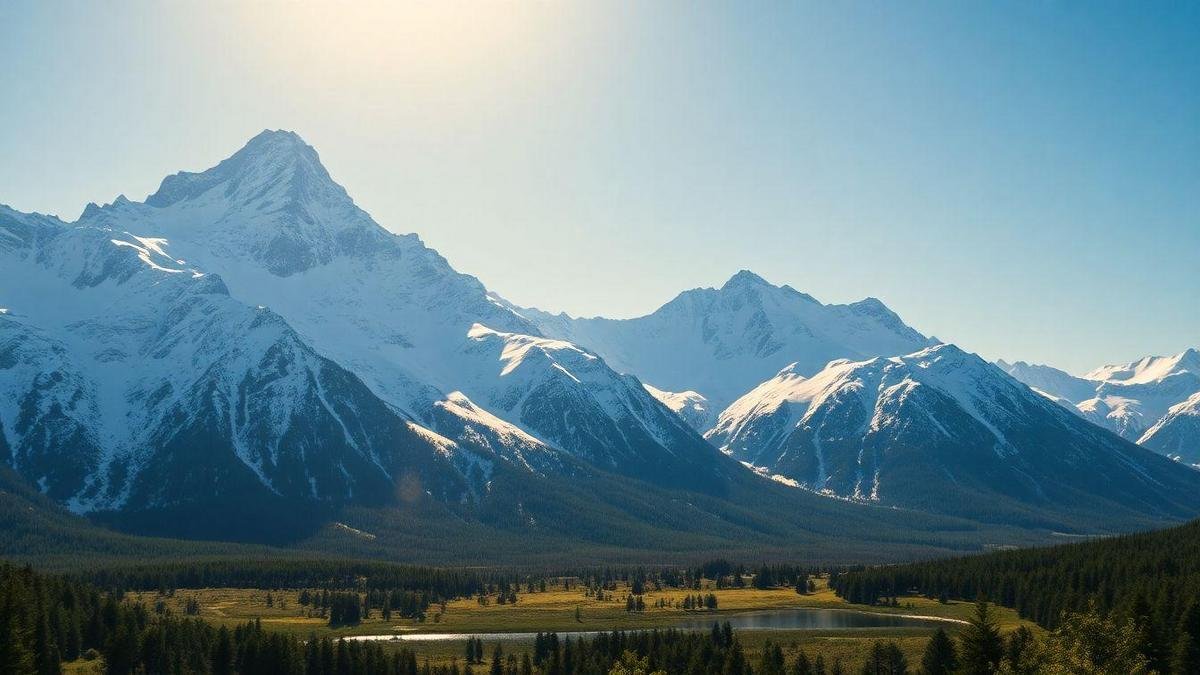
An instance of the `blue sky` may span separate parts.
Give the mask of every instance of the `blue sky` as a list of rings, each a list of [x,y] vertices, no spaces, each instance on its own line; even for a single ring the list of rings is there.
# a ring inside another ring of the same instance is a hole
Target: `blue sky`
[[[1200,3],[732,3],[473,3],[356,4],[6,2],[0,5],[0,203],[75,219],[88,201],[111,201],[119,192],[140,200],[168,173],[211,166],[265,127],[294,129],[318,150],[331,172],[383,226],[420,235],[454,264],[518,303],[588,315],[632,316],[650,311],[684,288],[718,284],[742,267],[832,302],[879,296],[916,328],[990,357],[1048,362],[1075,371],[1200,344]]]

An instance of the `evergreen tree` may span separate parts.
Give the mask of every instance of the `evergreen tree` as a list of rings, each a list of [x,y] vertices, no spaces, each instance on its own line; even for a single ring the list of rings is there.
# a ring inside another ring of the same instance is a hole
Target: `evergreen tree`
[[[1025,626],[1021,626],[1010,634],[1005,644],[1005,654],[1003,660],[1006,672],[1015,675],[1035,675],[1042,667],[1042,656],[1039,652],[1032,631]]]
[[[988,675],[997,671],[1003,656],[1003,643],[993,609],[989,603],[981,599],[976,602],[975,614],[969,619],[969,624],[960,635],[960,662],[966,675]]]
[[[906,675],[908,671],[907,660],[896,643],[890,641],[886,642],[877,641],[873,643],[871,652],[862,670],[863,675]]]
[[[949,675],[958,669],[958,655],[954,644],[943,628],[939,628],[927,644],[921,662],[922,670],[925,675]]]
[[[232,640],[228,627],[222,626],[217,633],[217,639],[212,658],[212,669],[213,675],[232,675],[234,666],[234,657]],[[313,635],[309,641],[309,652],[316,657],[315,661],[319,661],[319,647],[318,642]],[[310,672],[319,672],[319,662],[315,662],[309,667]]]
[[[33,669],[34,656],[26,636],[27,632],[16,615],[16,593],[14,588],[5,588],[0,600],[0,673],[27,673]]]
[[[764,646],[761,662],[757,673],[760,675],[784,675],[785,662],[783,653],[781,648],[778,644],[768,641]]]
[[[59,675],[61,671],[61,656],[51,634],[44,608],[39,604],[36,611],[40,615],[36,622],[34,641],[34,663],[36,675]]]
[[[1185,674],[1200,673],[1200,646],[1188,632],[1181,632],[1172,654],[1171,663],[1171,672]]]
[[[807,655],[802,651],[800,651],[788,672],[788,675],[814,675],[813,666]]]

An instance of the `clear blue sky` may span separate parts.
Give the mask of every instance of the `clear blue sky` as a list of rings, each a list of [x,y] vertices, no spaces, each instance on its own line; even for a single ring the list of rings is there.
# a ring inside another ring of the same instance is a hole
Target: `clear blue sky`
[[[718,284],[741,267],[833,302],[879,296],[915,327],[990,357],[1048,362],[1075,371],[1200,344],[1200,2],[577,3],[571,2],[317,6],[291,4],[0,2],[0,202],[75,219],[87,201],[111,201],[119,192],[140,200],[169,172],[209,167],[263,128],[292,128],[317,148],[334,177],[386,228],[418,232],[453,263],[516,302],[587,315],[631,316],[650,311],[684,288]]]

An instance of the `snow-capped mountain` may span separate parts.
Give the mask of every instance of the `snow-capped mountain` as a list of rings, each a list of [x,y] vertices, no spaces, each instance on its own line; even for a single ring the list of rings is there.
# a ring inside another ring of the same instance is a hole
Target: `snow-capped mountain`
[[[437,445],[374,395],[356,376],[310,349],[278,314],[234,300],[219,277],[200,272],[167,253],[165,240],[83,225],[73,226],[4,209],[0,213],[0,280],[4,309],[0,324],[0,452],[23,476],[76,511],[139,510],[197,505],[233,497],[379,503],[392,496],[395,481],[405,474],[442,499],[458,499],[468,487],[454,463],[449,440]]]
[[[142,204],[122,197],[105,206],[89,205],[79,221],[60,230],[96,233],[88,246],[119,247],[156,273],[219,285],[230,301],[276,318],[295,346],[353,373],[398,423],[410,425],[428,447],[459,446],[535,471],[565,471],[561,450],[611,470],[656,481],[713,486],[736,467],[648,394],[635,379],[612,372],[604,361],[569,344],[541,339],[534,324],[491,299],[477,279],[457,272],[415,235],[394,235],[378,225],[328,176],[315,151],[292,132],[263,132],[227,160],[204,172],[172,175]],[[113,324],[132,321],[130,313],[139,306],[160,308],[161,302],[129,293],[128,309],[112,315]],[[449,453],[486,479],[487,467],[472,453]],[[225,321],[210,317],[213,326],[228,328]]]
[[[1047,365],[1031,364],[1021,361],[1010,363],[998,359],[996,365],[1016,379],[1026,384],[1039,393],[1055,400],[1067,402],[1069,407],[1073,407],[1075,402],[1089,399],[1095,397],[1096,383]]]
[[[634,376],[615,373],[600,357],[566,341],[496,331],[477,323],[467,335],[471,342],[464,350],[463,359],[479,363],[477,369],[460,383],[475,399],[497,414],[535,432],[540,437],[558,447],[575,449],[575,455],[610,471],[647,477],[653,482],[688,485],[693,488],[717,489],[732,467],[678,416],[653,397]]]
[[[775,286],[749,271],[740,271],[718,289],[703,288],[686,291],[651,314],[635,319],[578,318],[521,307],[515,310],[535,323],[543,334],[576,342],[601,355],[618,371],[632,373],[660,391],[695,395],[707,401],[707,410],[721,410],[739,396],[790,363],[806,376],[817,372],[830,361],[839,358],[859,359],[911,352],[936,342],[904,324],[899,317],[874,297],[846,305],[827,305],[786,285]],[[705,416],[691,416],[692,421],[708,421]]]
[[[1191,464],[1200,468],[1200,392],[1197,392],[1184,401],[1171,407],[1166,414],[1155,423],[1139,440],[1139,444],[1186,463]]]
[[[646,390],[668,408],[684,419],[686,423],[694,429],[701,431],[706,430],[712,426],[716,419],[716,412],[705,397],[694,391],[676,392],[670,392],[658,389],[648,384],[643,384]]]
[[[1151,443],[1151,429],[1157,436],[1167,425],[1167,418],[1177,408],[1187,410],[1186,402],[1200,391],[1200,351],[1190,349],[1173,356],[1150,356],[1126,364],[1102,366],[1079,378],[1049,366],[999,362],[999,366],[1014,377],[1094,423],[1110,429],[1127,439],[1174,456],[1194,456],[1198,451],[1187,448],[1200,448],[1200,435],[1189,436],[1189,425],[1180,422],[1188,416],[1173,415],[1171,442],[1165,443],[1163,435]]]
[[[1083,375],[1084,379],[1108,382],[1119,382],[1125,384],[1143,384],[1159,382],[1173,375],[1183,372],[1200,373],[1200,352],[1195,349],[1188,349],[1174,356],[1148,356],[1128,364],[1103,366]]]
[[[837,496],[945,512],[970,513],[977,518],[1037,518],[1068,508],[1100,514],[1110,509],[1154,510],[1163,513],[1184,513],[1195,505],[1200,476],[1080,419],[983,360],[952,345],[942,344],[904,356],[857,361],[837,360],[810,378],[790,365],[726,408],[707,437],[734,457],[812,489]]]
[[[1157,452],[1200,468],[1200,392],[1196,392],[1185,401],[1170,407],[1164,416],[1142,435],[1138,443]]]
[[[120,197],[105,206],[90,204],[76,223],[0,207],[0,460],[36,488],[74,511],[139,531],[227,537],[232,523],[274,528],[285,519],[314,523],[335,509],[354,510],[400,532],[415,520],[396,511],[407,506],[469,530],[482,526],[571,528],[607,545],[613,526],[640,542],[659,541],[663,532],[686,531],[700,542],[720,531],[754,543],[776,542],[801,526],[837,529],[853,522],[864,537],[883,537],[912,520],[959,533],[964,516],[1035,527],[1099,527],[1087,519],[1102,502],[1122,529],[1200,513],[1200,474],[1145,453],[1059,411],[994,369],[980,371],[970,359],[911,329],[877,300],[833,306],[741,271],[720,289],[688,290],[653,314],[634,320],[579,319],[514,308],[453,267],[415,235],[395,235],[376,224],[328,175],[314,150],[291,132],[264,132],[215,168],[171,176],[143,203]],[[831,494],[954,514],[948,518],[871,509],[784,486],[794,483]],[[920,491],[949,475],[959,500],[920,499]],[[734,454],[730,458],[698,434],[734,399],[710,435]],[[801,392],[821,381],[831,389],[819,396]],[[813,513],[829,522],[804,524]]]

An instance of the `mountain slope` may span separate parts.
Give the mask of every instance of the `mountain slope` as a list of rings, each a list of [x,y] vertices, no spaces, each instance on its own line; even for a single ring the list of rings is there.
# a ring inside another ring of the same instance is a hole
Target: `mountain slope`
[[[671,545],[696,556],[724,547],[786,552],[800,546],[885,545],[909,552],[1044,540],[1048,530],[1113,531],[1168,522],[1200,510],[1178,476],[1114,446],[1047,423],[1003,431],[1008,438],[1040,433],[1076,460],[1093,441],[1107,448],[1080,476],[1054,481],[1018,476],[1025,464],[977,457],[1001,422],[985,420],[1015,396],[1006,386],[985,385],[967,402],[938,386],[890,388],[883,407],[898,406],[871,440],[893,432],[906,451],[875,478],[864,459],[833,458],[814,477],[775,462],[802,481],[863,503],[823,496],[763,477],[738,463],[771,464],[750,449],[729,458],[696,433],[708,413],[758,382],[756,372],[791,362],[790,376],[815,380],[830,358],[850,355],[858,360],[932,344],[875,300],[837,307],[741,272],[722,288],[688,291],[649,317],[623,322],[558,318],[513,309],[411,235],[394,235],[373,222],[327,174],[313,149],[289,132],[264,132],[216,168],[169,177],[143,204],[126,199],[87,208],[77,223],[0,210],[0,458],[40,492],[90,518],[140,533],[236,538],[389,556],[434,544],[487,557],[493,538],[518,537],[503,550],[560,550],[574,543],[629,552]],[[965,447],[969,471],[961,473],[960,501],[918,499],[893,488],[892,467],[900,466],[898,485],[915,486]],[[819,442],[851,448],[856,427]],[[613,359],[655,371],[653,387]],[[845,396],[831,417],[864,417]],[[576,343],[551,332],[591,330]],[[949,437],[921,456],[933,433]],[[924,421],[936,402],[940,428]],[[1146,495],[1146,481],[1160,481],[1158,494]],[[945,516],[891,508],[907,504]]]
[[[634,373],[654,387],[667,392],[695,392],[708,400],[712,410],[719,410],[790,362],[805,374],[815,373],[831,360],[906,353],[931,344],[931,340],[904,324],[894,313],[873,297],[850,305],[826,305],[788,286],[774,286],[749,271],[740,271],[719,289],[695,289],[684,292],[648,316],[626,320],[574,318],[564,314],[554,315],[534,309],[516,309],[535,323],[543,334],[569,340],[595,351],[621,372]]]
[[[664,391],[647,384],[643,384],[646,390],[655,398],[673,412],[678,415],[692,428],[701,431],[709,429],[716,420],[716,413],[707,399],[696,391],[672,392]]]
[[[278,315],[233,300],[220,278],[186,267],[166,253],[166,242],[101,228],[57,226],[0,251],[0,283],[5,311],[0,319],[0,450],[9,464],[43,491],[79,512],[137,512],[211,508],[232,500],[256,504],[293,503],[389,502],[394,498],[395,483],[406,475],[442,499],[457,499],[468,489],[445,447],[432,443],[394,410],[376,398],[357,377],[312,351]],[[10,213],[0,223],[0,231],[11,242],[30,220]]]
[[[1127,364],[1103,366],[1090,372],[1083,377],[1076,377],[1047,366],[1031,365],[1021,362],[1009,364],[1002,361],[997,364],[1011,375],[1083,416],[1090,421],[1113,431],[1125,438],[1158,450],[1170,446],[1172,456],[1189,454],[1188,447],[1200,445],[1200,435],[1192,435],[1185,416],[1175,417],[1169,443],[1162,435],[1155,443],[1149,443],[1151,429],[1164,427],[1172,410],[1200,391],[1200,352],[1190,349],[1173,356],[1149,356]]]
[[[1153,425],[1139,440],[1139,444],[1168,456],[1200,468],[1200,391],[1186,400],[1171,407],[1166,414]]]
[[[581,449],[574,454],[609,471],[636,476],[652,482],[720,493],[732,474],[743,473],[649,393],[634,376],[616,374],[599,357],[565,341],[498,332],[478,324],[467,334],[473,343],[464,351],[471,357],[493,365],[492,370],[477,369],[475,376],[462,381],[463,388],[488,408],[532,431],[557,447]]]
[[[394,235],[378,225],[328,176],[314,150],[291,132],[263,132],[230,158],[205,172],[179,174],[164,180],[161,189],[141,204],[122,199],[103,207],[90,207],[78,224],[143,233],[168,241],[172,254],[225,280],[231,295],[248,304],[265,306],[285,319],[317,352],[361,377],[372,392],[416,422],[440,434],[541,470],[562,468],[552,455],[555,448],[623,473],[669,482],[688,476],[726,474],[729,465],[647,395],[598,361],[584,369],[586,359],[576,357],[570,370],[589,373],[588,377],[561,376],[565,369],[540,342],[539,331],[530,321],[490,298],[478,279],[459,273],[414,235]],[[539,345],[518,369],[520,378],[506,373],[500,355],[505,341]],[[679,455],[671,464],[651,460]],[[584,353],[572,347],[554,354]],[[519,378],[528,390],[513,386]]]
[[[1128,364],[1102,366],[1084,375],[1085,379],[1107,382],[1120,382],[1126,384],[1144,384],[1160,381],[1172,375],[1185,371],[1195,373],[1200,372],[1200,352],[1195,349],[1188,349],[1179,354],[1171,356],[1148,356]]]
[[[788,367],[725,409],[708,438],[738,459],[799,481],[808,488],[846,498],[965,515],[977,519],[1068,527],[1093,519],[1184,518],[1200,505],[1200,475],[1083,421],[982,360],[951,345],[940,345],[906,356],[856,362],[836,361],[809,379]]]

